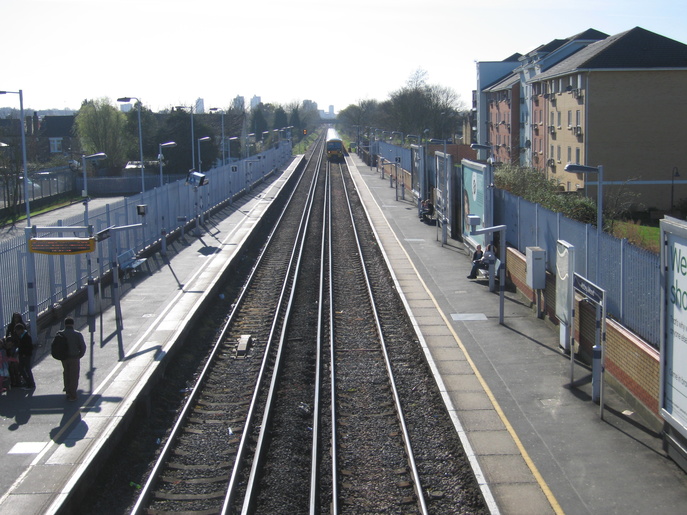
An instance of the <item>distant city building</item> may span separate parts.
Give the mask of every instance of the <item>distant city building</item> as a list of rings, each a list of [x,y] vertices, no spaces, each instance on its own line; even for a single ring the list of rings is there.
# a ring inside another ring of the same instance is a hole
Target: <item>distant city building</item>
[[[245,108],[245,98],[242,96],[238,95],[232,100],[231,107],[231,108],[239,111],[243,111]]]
[[[204,99],[200,98],[198,98],[195,103],[195,113],[200,114],[204,114],[205,112],[204,103]]]
[[[336,115],[334,111],[334,106],[330,105],[328,111],[320,110],[319,113],[321,119],[326,120],[331,120],[336,119]]]
[[[261,102],[261,97],[256,95],[254,95],[251,100],[250,104],[250,108],[253,109],[258,106]]]

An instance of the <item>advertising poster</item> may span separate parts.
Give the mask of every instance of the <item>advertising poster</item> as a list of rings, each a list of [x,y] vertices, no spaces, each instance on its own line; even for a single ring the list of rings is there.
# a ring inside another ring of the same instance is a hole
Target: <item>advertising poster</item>
[[[462,232],[464,237],[468,238],[476,243],[484,246],[485,242],[485,235],[478,235],[470,236],[470,227],[467,220],[467,214],[478,215],[484,224],[485,218],[485,190],[484,186],[485,166],[471,161],[463,160],[462,165],[462,199],[461,214],[463,222]]]
[[[662,262],[666,265],[665,269],[664,292],[664,324],[665,328],[663,332],[665,340],[661,353],[662,365],[662,408],[668,416],[684,428],[687,428],[687,240],[684,234],[669,232],[665,232],[664,254]]]

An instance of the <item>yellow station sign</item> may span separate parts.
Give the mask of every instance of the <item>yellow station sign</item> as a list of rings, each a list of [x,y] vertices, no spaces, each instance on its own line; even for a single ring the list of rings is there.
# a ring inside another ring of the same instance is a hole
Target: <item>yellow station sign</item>
[[[93,237],[54,237],[52,238],[46,237],[29,238],[29,251],[33,253],[46,254],[68,255],[75,254],[94,252],[96,247],[96,239]]]

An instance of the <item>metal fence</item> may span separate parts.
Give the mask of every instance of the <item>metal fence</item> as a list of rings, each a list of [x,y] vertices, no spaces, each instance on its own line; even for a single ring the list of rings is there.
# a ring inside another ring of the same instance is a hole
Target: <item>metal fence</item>
[[[43,170],[29,175],[28,182],[28,197],[30,202],[43,198],[57,195],[74,190],[74,172],[67,166],[62,166]],[[0,181],[0,209],[13,205],[13,198],[15,193],[23,213],[24,191],[24,181],[20,179],[17,184]]]
[[[598,238],[596,227],[571,220],[563,216],[504,191],[496,189],[494,197],[495,225],[505,224],[507,242],[524,254],[527,247],[540,247],[546,250],[547,267],[548,271],[555,271],[556,241],[562,239],[575,246],[575,271],[606,291],[608,314],[658,349],[660,338],[660,259],[658,255],[604,233]]]
[[[95,277],[101,276],[109,271],[116,256],[132,248],[136,253],[161,240],[162,234],[181,228],[194,219],[202,219],[205,213],[229,199],[248,191],[272,172],[291,160],[291,143],[283,140],[279,146],[256,155],[205,172],[208,186],[192,187],[182,180],[166,184],[88,212],[88,222],[96,233],[115,227],[109,238],[97,243],[95,253],[70,255],[28,254],[27,242],[32,230],[27,228],[27,234],[0,242],[0,318],[6,326],[13,312],[23,313],[25,321],[30,310],[29,290],[27,286],[31,277],[35,277],[36,311],[39,315],[87,285],[89,264]],[[85,236],[84,232],[77,235],[74,229],[61,231],[60,227],[70,228],[85,227],[85,211],[84,214],[61,220],[52,226],[41,228],[39,237]],[[147,205],[146,214],[143,218],[136,208],[140,205]]]

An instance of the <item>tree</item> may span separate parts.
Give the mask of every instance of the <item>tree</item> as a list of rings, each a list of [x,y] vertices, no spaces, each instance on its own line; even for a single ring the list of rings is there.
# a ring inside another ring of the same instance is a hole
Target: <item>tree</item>
[[[279,106],[275,109],[274,116],[274,120],[272,126],[273,129],[281,129],[288,126],[288,117],[286,112],[284,108]]]
[[[255,136],[255,141],[262,140],[262,133],[268,129],[268,124],[265,116],[265,112],[264,105],[260,102],[251,112],[251,123],[250,127]]]
[[[124,114],[112,105],[108,98],[102,98],[95,100],[85,100],[76,116],[75,122],[77,134],[84,152],[88,154],[103,152],[107,155],[107,160],[103,161],[110,167],[120,168],[127,162],[127,144],[125,132],[125,126],[126,120]]]
[[[141,106],[141,117],[142,143],[144,160],[149,160],[156,159],[159,149],[158,144],[164,141],[157,141],[158,129],[158,119],[150,109]],[[125,126],[125,130],[127,145],[127,154],[131,160],[139,161],[139,153],[138,113],[139,102],[125,114],[126,121]]]

